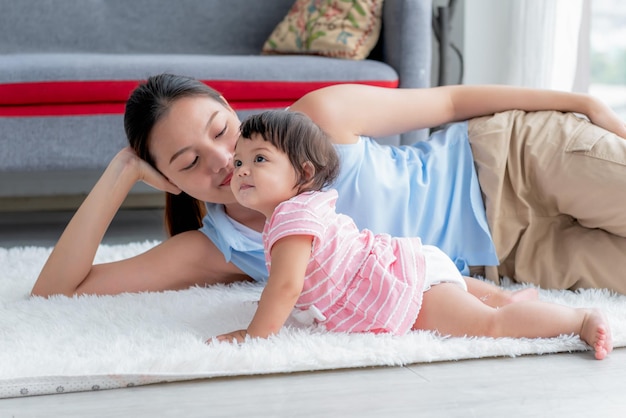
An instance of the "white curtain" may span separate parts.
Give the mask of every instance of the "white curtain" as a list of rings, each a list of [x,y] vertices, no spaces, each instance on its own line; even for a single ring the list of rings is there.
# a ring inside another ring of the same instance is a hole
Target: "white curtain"
[[[579,34],[581,27],[584,0],[514,0],[511,18],[512,22],[512,40],[511,44],[507,84],[538,88],[543,88],[567,91],[573,91],[576,74],[579,43]]]

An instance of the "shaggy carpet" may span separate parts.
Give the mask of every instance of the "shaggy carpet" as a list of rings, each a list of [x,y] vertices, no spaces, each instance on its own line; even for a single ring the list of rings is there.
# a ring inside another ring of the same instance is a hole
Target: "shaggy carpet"
[[[467,359],[492,356],[514,356],[588,350],[588,346],[573,336],[543,339],[444,338],[428,332],[413,332],[403,336],[328,333],[317,327],[303,325],[292,319],[277,336],[240,345],[224,343],[206,344],[206,340],[218,334],[245,327],[252,317],[262,288],[256,284],[245,283],[227,286],[195,287],[180,291],[150,292],[109,296],[52,297],[48,298],[30,297],[29,292],[51,249],[38,247],[0,249],[0,398],[129,387],[146,384],[226,376],[277,373],[374,366],[396,366],[415,363]],[[588,290],[576,292],[539,290],[541,299],[573,306],[595,306],[604,309],[612,327],[615,346],[626,346],[626,297],[603,290]],[[153,246],[156,241],[112,246],[100,246],[95,261],[104,262],[132,256]]]

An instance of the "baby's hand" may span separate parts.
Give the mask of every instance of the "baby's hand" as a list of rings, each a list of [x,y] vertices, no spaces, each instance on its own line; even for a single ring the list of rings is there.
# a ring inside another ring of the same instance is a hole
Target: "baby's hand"
[[[238,343],[240,344],[244,342],[247,335],[247,330],[238,330],[229,333],[220,335],[216,337],[214,337],[217,341],[224,342]],[[206,342],[211,343],[212,340],[209,340]]]

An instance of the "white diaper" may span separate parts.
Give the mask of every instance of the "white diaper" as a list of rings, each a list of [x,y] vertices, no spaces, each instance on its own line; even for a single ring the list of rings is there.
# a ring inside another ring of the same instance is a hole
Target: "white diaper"
[[[467,285],[461,274],[452,260],[442,251],[437,247],[429,245],[424,245],[422,247],[425,259],[425,276],[424,291],[429,290],[434,285],[442,283],[453,283],[457,284],[467,291]]]

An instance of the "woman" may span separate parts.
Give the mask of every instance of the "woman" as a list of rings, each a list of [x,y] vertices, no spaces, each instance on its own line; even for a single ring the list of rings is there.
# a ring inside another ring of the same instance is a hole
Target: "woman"
[[[586,95],[499,86],[454,86],[425,89],[388,89],[341,84],[307,94],[289,108],[307,114],[334,139],[342,158],[342,174],[335,185],[343,199],[337,208],[355,218],[359,227],[400,236],[420,236],[424,243],[441,247],[465,274],[472,267],[483,267],[487,276],[497,281],[498,274],[554,288],[603,287],[626,293],[626,282],[615,274],[626,269],[626,211],[621,211],[626,177],[626,143],[608,131],[626,138],[626,126],[607,106]],[[32,291],[34,295],[89,293],[104,294],[184,288],[188,286],[266,278],[260,234],[265,219],[262,214],[238,205],[230,189],[233,149],[239,133],[239,118],[220,95],[194,79],[166,74],[153,77],[135,90],[127,104],[124,127],[132,147],[118,152],[70,222],[45,265]],[[119,262],[93,265],[95,253],[107,227],[131,188],[139,180],[169,193],[166,214],[172,237],[143,254]],[[377,137],[469,119],[433,136],[432,140],[404,149],[380,147],[361,135]],[[597,126],[558,112],[506,112],[490,117],[475,118],[512,109],[535,111],[552,109],[586,114]],[[209,203],[201,226],[202,209],[193,199]]]

